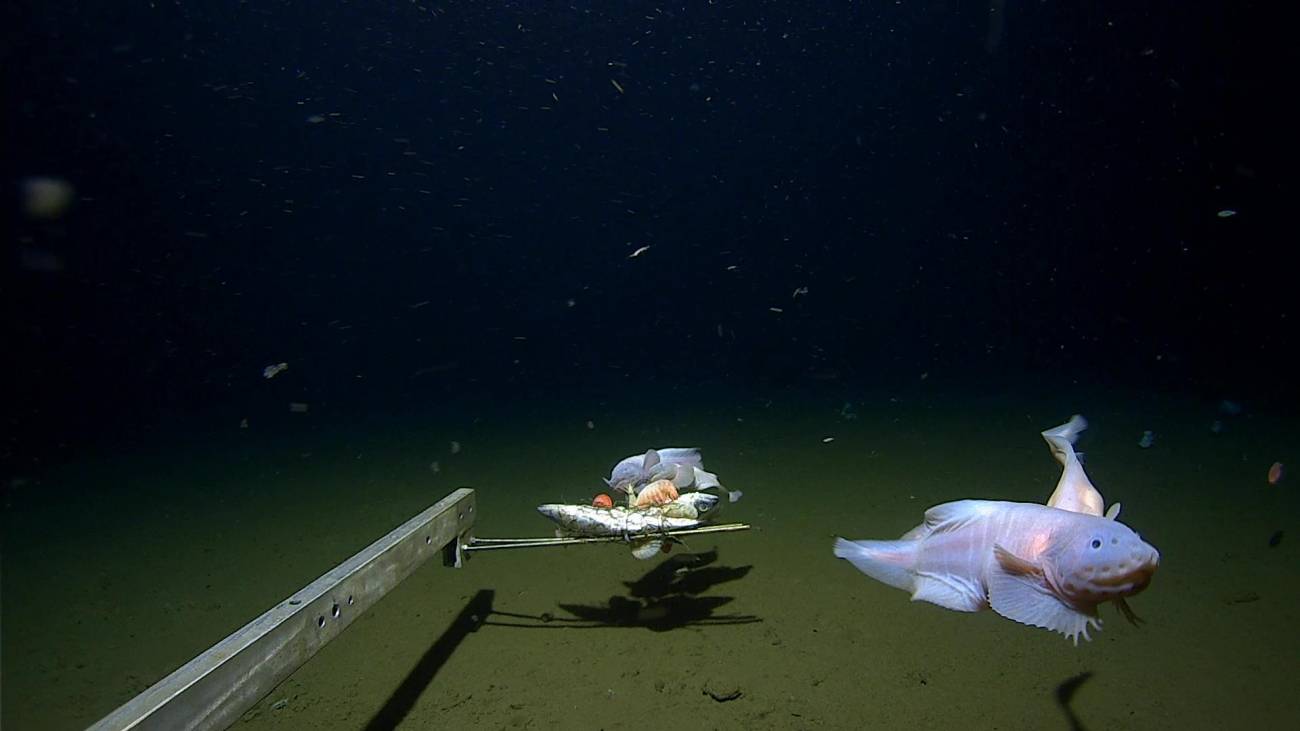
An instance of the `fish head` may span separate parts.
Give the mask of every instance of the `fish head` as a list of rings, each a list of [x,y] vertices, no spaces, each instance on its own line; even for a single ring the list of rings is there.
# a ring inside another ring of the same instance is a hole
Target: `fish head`
[[[705,521],[710,520],[715,517],[722,503],[721,497],[709,493],[693,492],[688,492],[680,495],[673,501],[664,505],[665,514],[674,517],[680,517]]]
[[[1114,520],[1090,517],[1076,523],[1075,529],[1062,532],[1055,537],[1049,580],[1055,591],[1074,604],[1094,605],[1135,595],[1148,586],[1159,564],[1159,552],[1129,527]]]

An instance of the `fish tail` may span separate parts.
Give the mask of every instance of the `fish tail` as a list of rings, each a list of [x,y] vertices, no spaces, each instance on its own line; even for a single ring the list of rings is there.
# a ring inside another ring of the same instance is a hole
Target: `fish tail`
[[[1086,429],[1088,425],[1086,419],[1077,413],[1064,424],[1044,431],[1040,433],[1048,443],[1054,456],[1063,466],[1067,466],[1072,462],[1078,462],[1073,446],[1076,442],[1080,433]]]
[[[868,540],[852,541],[838,536],[835,542],[833,551],[835,556],[847,560],[863,573],[890,586],[908,591],[912,590],[915,578],[910,568],[917,545],[917,541],[892,541]]]

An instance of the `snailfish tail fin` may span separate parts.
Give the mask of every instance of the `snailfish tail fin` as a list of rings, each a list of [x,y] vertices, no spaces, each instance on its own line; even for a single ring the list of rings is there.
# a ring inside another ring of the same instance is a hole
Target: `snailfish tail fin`
[[[835,556],[847,560],[863,573],[890,586],[912,592],[915,576],[908,567],[912,564],[917,541],[888,541],[870,540],[852,541],[841,537],[836,539],[833,551]]]
[[[1086,429],[1088,425],[1086,420],[1082,415],[1076,414],[1069,419],[1065,424],[1043,431],[1041,434],[1050,447],[1053,454],[1062,465],[1068,465],[1069,462],[1077,459],[1074,452],[1073,446],[1077,441],[1079,434]]]
[[[1092,484],[1074,449],[1074,444],[1083,430],[1087,428],[1087,422],[1082,416],[1076,414],[1066,423],[1041,433],[1056,459],[1063,467],[1057,486],[1047,502],[1047,506],[1093,515],[1102,516],[1104,503],[1101,495]]]

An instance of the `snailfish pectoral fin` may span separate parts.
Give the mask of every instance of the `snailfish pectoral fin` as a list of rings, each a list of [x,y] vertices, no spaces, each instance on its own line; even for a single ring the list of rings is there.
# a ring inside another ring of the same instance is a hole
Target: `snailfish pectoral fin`
[[[720,487],[720,483],[716,474],[707,471],[698,466],[693,466],[691,469],[691,477],[696,490],[706,490],[715,487]]]
[[[1077,645],[1079,634],[1089,640],[1088,629],[1102,625],[1094,612],[1090,614],[1064,603],[1052,590],[1044,575],[1042,567],[1014,555],[999,546],[994,548],[997,565],[992,568],[988,580],[989,606],[1001,616],[1026,625],[1041,627],[1063,634]]]
[[[1112,504],[1107,510],[1104,517],[1111,520],[1117,519],[1121,508],[1121,503],[1116,502]]]
[[[1022,558],[1012,553],[999,544],[994,543],[994,555],[999,565],[1004,571],[1016,575],[1025,575],[1043,577],[1043,570],[1038,564]]]
[[[672,475],[669,479],[673,482],[674,486],[680,491],[692,486],[695,482],[694,468],[686,465],[676,464]]]

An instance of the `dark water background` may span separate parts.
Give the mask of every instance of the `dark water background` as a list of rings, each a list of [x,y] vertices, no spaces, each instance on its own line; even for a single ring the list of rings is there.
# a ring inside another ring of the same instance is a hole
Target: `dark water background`
[[[903,723],[910,708],[936,726],[972,719],[960,689],[983,688],[977,726],[1039,728],[1058,682],[1090,670],[1096,728],[1221,725],[1241,706],[1261,725],[1297,715],[1286,690],[1297,597],[1293,484],[1264,485],[1269,463],[1296,461],[1295,299],[1289,260],[1295,145],[1284,108],[1289,43],[1270,3],[634,3],[306,3],[6,4],[0,39],[6,105],[4,306],[9,382],[3,414],[3,720],[6,728],[80,728],[457,484],[479,487],[488,534],[542,533],[531,505],[559,498],[586,500],[615,460],[649,446],[698,445],[725,480],[747,491],[736,515],[766,531],[718,542],[722,564],[756,568],[722,590],[754,624],[549,642],[503,634],[424,690],[411,723],[615,727],[655,713],[681,725],[796,727]],[[897,535],[937,501],[965,497],[1044,500],[1056,476],[1036,433],[1081,410],[1094,421],[1097,484],[1165,554],[1142,635],[1115,622],[1086,650],[1000,620],[930,611],[846,571],[828,556],[830,535]],[[455,575],[420,573],[430,587],[454,581],[418,629],[435,638],[474,590],[488,586],[539,613],[571,600],[603,601],[650,567],[596,551],[483,562]],[[353,684],[309,665],[291,716],[266,709],[249,724],[365,726],[430,641],[380,606],[367,641],[390,648],[391,668]],[[37,175],[66,180],[76,200],[55,218],[28,216],[19,193]],[[739,678],[748,707],[699,700],[698,674]],[[911,695],[938,661],[940,701]],[[354,639],[334,661],[362,666],[371,655]],[[514,646],[522,662],[508,673],[490,661]],[[789,576],[803,576],[801,609],[788,603]],[[1153,451],[1134,446],[1143,429],[1158,432]],[[555,658],[584,667],[556,680]],[[610,659],[640,653],[647,662],[631,669]],[[815,623],[838,641],[800,635]],[[1022,654],[989,661],[1011,642]]]

